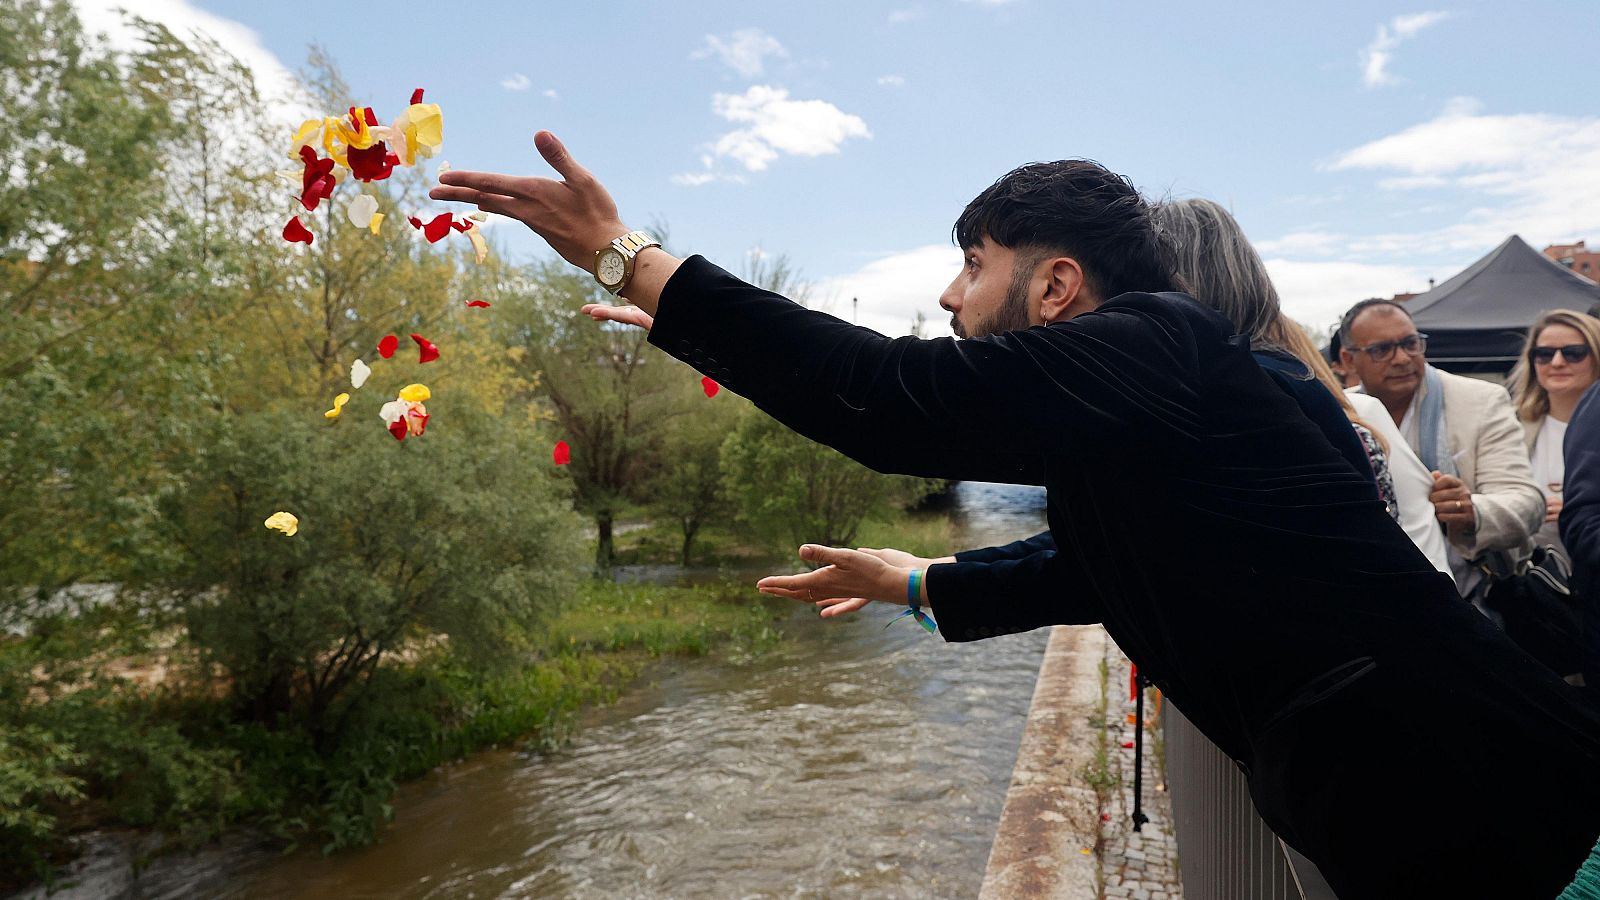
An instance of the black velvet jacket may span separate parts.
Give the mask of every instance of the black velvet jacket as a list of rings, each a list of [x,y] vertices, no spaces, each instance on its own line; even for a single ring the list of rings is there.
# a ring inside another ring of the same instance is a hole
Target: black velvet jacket
[[[1440,864],[1473,871],[1475,896],[1520,896],[1525,888],[1557,894],[1600,833],[1600,717],[1466,605],[1387,514],[1371,488],[1231,335],[1226,320],[1182,294],[1125,294],[1072,321],[981,339],[891,339],[758,290],[696,256],[684,262],[663,293],[650,341],[742,395],[793,429],[885,473],[1045,485],[1055,551],[998,562],[935,566],[928,572],[928,596],[946,639],[968,640],[1063,623],[1102,622],[1121,648],[1210,738],[1246,768],[1260,812],[1279,834],[1316,862],[1343,896],[1420,896],[1417,885],[1440,886]],[[1420,835],[1416,818],[1377,816],[1378,807],[1410,800],[1447,819],[1419,830],[1464,826],[1475,834]],[[1524,860],[1503,894],[1482,879],[1480,855],[1489,848]],[[1495,766],[1528,753],[1538,746],[1539,770],[1495,773]],[[1551,779],[1576,794],[1555,817]],[[1458,756],[1442,760],[1434,742]]]

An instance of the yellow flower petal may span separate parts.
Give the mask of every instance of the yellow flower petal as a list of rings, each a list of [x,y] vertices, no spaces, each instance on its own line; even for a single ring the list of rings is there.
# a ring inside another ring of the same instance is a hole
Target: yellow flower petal
[[[472,224],[469,228],[466,233],[471,242],[475,252],[475,256],[477,264],[482,264],[486,259],[488,255],[488,246],[479,229],[476,224]]]
[[[368,227],[371,233],[375,235],[379,233],[381,224],[385,217],[385,214],[379,212],[373,214],[368,223]]]
[[[317,138],[318,133],[322,128],[322,119],[307,119],[299,128],[294,135],[288,155],[290,159],[299,160],[299,149]]]
[[[267,528],[280,531],[286,536],[292,536],[297,533],[299,521],[297,517],[287,511],[278,511],[267,518],[263,523]]]
[[[333,404],[333,408],[324,413],[325,418],[331,420],[335,420],[341,415],[343,406],[349,401],[350,397],[349,393],[340,393],[334,399]]]
[[[399,393],[399,399],[411,403],[419,403],[431,399],[431,392],[427,386],[419,383],[414,383],[406,386]]]

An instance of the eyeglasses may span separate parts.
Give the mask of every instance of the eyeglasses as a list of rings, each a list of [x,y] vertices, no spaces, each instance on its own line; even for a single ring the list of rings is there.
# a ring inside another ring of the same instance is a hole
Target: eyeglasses
[[[1389,360],[1397,349],[1411,355],[1420,355],[1426,351],[1428,334],[1418,332],[1400,340],[1379,342],[1363,347],[1355,347],[1349,348],[1352,353],[1364,352],[1375,362],[1381,363]]]
[[[1583,362],[1590,355],[1590,348],[1585,344],[1573,344],[1560,347],[1538,346],[1531,348],[1529,352],[1529,358],[1537,365],[1546,365],[1551,364],[1558,352],[1568,364],[1577,364]]]

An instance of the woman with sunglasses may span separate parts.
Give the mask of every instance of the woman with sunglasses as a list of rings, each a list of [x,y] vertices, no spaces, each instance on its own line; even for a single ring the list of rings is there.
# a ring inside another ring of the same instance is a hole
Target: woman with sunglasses
[[[1542,313],[1529,329],[1523,352],[1508,378],[1518,415],[1523,425],[1535,481],[1546,498],[1546,518],[1535,538],[1537,544],[1554,546],[1566,552],[1559,539],[1557,520],[1562,507],[1563,458],[1562,447],[1567,425],[1580,398],[1600,374],[1600,321],[1575,311],[1561,310]]]

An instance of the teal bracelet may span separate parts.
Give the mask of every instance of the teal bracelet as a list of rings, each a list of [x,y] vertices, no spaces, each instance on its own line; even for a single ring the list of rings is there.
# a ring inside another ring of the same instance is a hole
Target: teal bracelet
[[[907,590],[907,600],[908,608],[886,623],[885,628],[902,618],[911,617],[930,634],[935,633],[937,629],[937,624],[931,616],[920,609],[921,583],[924,576],[923,570],[915,569],[908,575]]]

